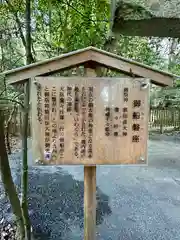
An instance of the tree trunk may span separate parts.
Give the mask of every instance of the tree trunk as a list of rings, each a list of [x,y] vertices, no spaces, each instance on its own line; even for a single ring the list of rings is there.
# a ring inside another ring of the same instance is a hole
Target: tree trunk
[[[5,142],[4,129],[4,118],[2,110],[0,110],[0,144],[1,148],[0,155],[0,170],[1,176],[5,191],[6,194],[8,195],[11,206],[14,214],[16,218],[16,221],[18,229],[18,239],[24,240],[25,238],[25,230],[23,221],[23,217],[21,209],[20,200],[19,200],[15,185],[14,184],[11,174],[10,166],[9,165],[8,156],[6,150]]]
[[[6,123],[6,135],[5,133],[6,140],[6,144],[8,152],[8,154],[11,154],[11,148],[9,136],[10,130],[10,125],[13,117],[16,110],[16,106],[14,104],[13,110],[12,110],[8,119]]]
[[[25,111],[23,113],[23,122],[22,143],[23,156],[22,173],[22,184],[21,188],[22,192],[22,200],[21,204],[25,227],[26,225],[26,234],[27,240],[31,240],[31,225],[29,216],[28,211],[28,203],[27,199],[28,185],[28,148],[27,144],[28,132],[28,127],[29,107],[29,80],[25,83],[24,90],[24,107]],[[31,0],[26,0],[26,60],[27,64],[29,64],[33,61],[31,51]]]
[[[31,48],[32,43],[31,38],[31,0],[26,0],[26,14],[25,12],[26,16],[26,44],[25,48],[26,52],[26,64],[29,64],[33,62],[33,60]]]
[[[29,102],[29,83],[28,81],[25,85],[25,100],[24,102],[25,110],[23,113],[23,120],[22,139],[22,148],[23,156],[22,173],[22,177],[21,184],[22,182],[21,188],[22,194],[21,205],[23,213],[24,221],[26,228],[27,239],[30,240],[31,238],[31,225],[28,212],[27,191],[28,193],[28,148],[27,144],[28,130],[28,120]]]
[[[169,42],[169,46],[168,61],[168,71],[171,71],[171,69],[173,66],[174,64],[175,66],[175,62],[177,55],[176,57],[176,53],[175,53],[178,48],[178,39],[170,39]]]
[[[10,123],[11,122],[7,121],[6,130],[6,135],[5,133],[6,137],[6,143],[8,154],[11,154],[11,147],[9,134],[10,128]]]
[[[5,1],[7,4],[10,12],[14,15],[15,19],[18,29],[23,45],[25,49],[25,51],[26,51],[28,47],[26,46],[27,44],[26,38],[24,36],[22,24],[18,16],[18,13],[16,9],[11,2],[12,1],[6,0]],[[31,1],[32,0],[27,0],[26,3],[26,24],[27,23],[28,23],[27,19],[30,19],[30,16],[29,18],[31,11],[30,13],[30,8],[29,8]],[[31,51],[30,50],[29,59],[31,59],[31,62],[34,62],[33,56]],[[29,10],[28,12],[27,10],[28,8]],[[30,41],[30,45],[31,47],[31,43]],[[26,33],[28,32],[27,30]],[[27,26],[27,25],[29,24],[25,25]],[[30,27],[30,23],[29,25]],[[28,28],[30,29],[32,28]],[[31,34],[31,31],[30,32]],[[27,38],[27,35],[26,36]]]

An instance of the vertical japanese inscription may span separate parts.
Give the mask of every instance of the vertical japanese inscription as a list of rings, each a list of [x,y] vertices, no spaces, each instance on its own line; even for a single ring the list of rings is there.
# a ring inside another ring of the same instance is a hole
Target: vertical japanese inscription
[[[67,86],[67,112],[72,112],[72,87],[71,86]]]
[[[112,108],[110,107],[106,107],[105,110],[105,136],[111,136],[111,135],[115,137],[124,137],[128,135],[128,105],[129,89],[126,87],[122,89],[123,95],[123,103],[122,109],[121,106],[116,106]],[[113,124],[112,121],[112,116],[113,118]]]
[[[59,154],[60,158],[64,158],[64,107],[65,103],[64,92],[65,90],[64,86],[62,86],[60,87],[59,96],[59,127],[58,125],[59,129]]]
[[[108,93],[106,98],[98,93],[104,90],[104,85],[97,82],[95,84],[90,81],[77,78],[76,81],[63,81],[48,83],[40,81],[41,85],[36,86],[36,105],[33,106],[37,113],[36,118],[38,127],[40,127],[43,140],[40,147],[45,150],[46,161],[50,164],[66,164],[66,159],[68,159],[68,164],[92,164],[92,158],[95,164],[130,162],[132,162],[133,156],[144,156],[146,153],[147,121],[147,112],[145,108],[147,104],[146,92],[140,91],[139,82],[132,88],[131,83],[124,81],[124,83],[117,83],[117,91],[113,82],[113,92],[108,92],[108,87],[105,89]],[[96,151],[94,153],[94,147],[97,147]],[[107,149],[108,155],[104,150]],[[126,154],[127,158],[123,159]],[[111,87],[111,82],[108,86]],[[94,104],[97,100],[97,105]],[[97,160],[102,158],[102,161]],[[110,147],[112,151],[108,148]]]
[[[84,158],[86,155],[86,120],[87,104],[87,100],[86,91],[85,87],[82,87],[82,94],[81,98],[82,106],[82,115],[81,136],[81,158]]]
[[[120,136],[120,111],[119,107],[115,107],[114,110],[115,116],[113,120],[114,120],[113,123],[113,131],[114,129],[113,135],[116,136]]]
[[[128,117],[128,106],[126,105],[128,101],[129,95],[129,91],[128,87],[125,87],[123,91],[124,99],[124,106],[122,110],[123,110],[122,116],[123,120],[122,124],[123,123],[122,129],[123,128],[122,136],[124,136],[124,137],[128,135],[128,127],[127,123]]]
[[[93,116],[94,110],[94,91],[93,87],[89,87],[88,90],[88,158],[92,158],[93,156],[93,128],[94,114]]]
[[[45,157],[48,161],[50,158],[50,114],[49,109],[50,111],[50,92],[48,87],[45,87],[44,90],[44,116],[45,130],[44,128],[45,132],[45,149],[46,155]]]
[[[127,87],[125,87],[124,90],[123,94],[124,96],[124,102],[128,102],[128,94],[129,92]]]
[[[106,107],[105,110],[105,136],[110,136],[111,134],[111,108],[110,107]]]
[[[133,135],[132,136],[132,142],[134,142],[138,143],[140,140],[139,132],[140,130],[140,121],[139,123],[140,117],[141,115],[139,111],[138,111],[141,105],[141,100],[134,100],[132,103],[133,108],[133,112],[132,119],[133,119],[132,128]]]
[[[128,108],[127,107],[123,107],[123,129],[122,136],[127,136],[128,134],[128,127],[127,123],[128,115]]]
[[[57,138],[57,96],[56,87],[52,87],[51,98],[51,104],[52,102],[51,110],[52,108],[51,117],[51,128],[52,144],[52,160],[56,160],[57,158],[57,144],[56,146]]]
[[[75,92],[74,107],[75,114],[74,119],[74,139],[73,137],[74,141],[74,154],[76,158],[79,158],[79,144],[78,140],[80,124],[79,121],[80,105],[80,91],[79,87],[75,86],[74,91]]]
[[[42,119],[43,121],[42,116],[43,116],[42,109],[42,95],[41,88],[41,84],[37,84],[37,115],[39,123],[42,124]]]

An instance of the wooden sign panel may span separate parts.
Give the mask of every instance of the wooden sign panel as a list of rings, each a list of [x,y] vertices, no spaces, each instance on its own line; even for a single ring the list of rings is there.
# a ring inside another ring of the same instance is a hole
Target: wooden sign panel
[[[146,163],[147,155],[148,116],[149,102],[148,104],[149,87],[142,88],[141,83],[146,80],[127,78],[89,78],[75,77],[71,78],[53,77],[38,77],[32,84],[32,126],[33,148],[34,158],[45,164],[81,164],[85,165],[108,164],[142,164]]]

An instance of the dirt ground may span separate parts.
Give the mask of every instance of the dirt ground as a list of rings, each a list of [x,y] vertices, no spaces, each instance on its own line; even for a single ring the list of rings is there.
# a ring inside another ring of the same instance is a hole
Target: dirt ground
[[[97,207],[97,240],[104,240],[176,240],[180,240],[180,145],[179,138],[151,136],[149,142],[148,167],[129,166],[99,166],[97,169],[97,198],[98,202]],[[83,168],[79,166],[49,167],[36,167],[32,166],[31,142],[29,140],[29,207],[32,224],[38,239],[48,240],[52,239],[63,240],[75,240],[83,239]],[[4,194],[2,184],[0,184],[0,218],[4,217],[10,221],[12,217],[11,209],[8,200]],[[19,187],[20,183],[20,172],[21,152],[15,152],[10,159],[13,176],[15,182]]]

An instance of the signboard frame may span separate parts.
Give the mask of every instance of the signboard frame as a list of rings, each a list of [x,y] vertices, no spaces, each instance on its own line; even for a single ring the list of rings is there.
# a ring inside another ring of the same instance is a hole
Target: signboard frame
[[[44,151],[42,147],[42,141],[39,127],[37,124],[37,120],[35,117],[37,113],[35,106],[37,99],[37,92],[38,84],[41,83],[45,84],[49,87],[52,87],[52,82],[59,85],[62,81],[64,85],[69,86],[67,85],[74,86],[73,82],[77,82],[79,81],[83,83],[82,86],[87,86],[90,82],[94,81],[94,85],[97,87],[101,81],[105,87],[112,83],[115,88],[117,83],[123,86],[125,81],[129,86],[133,85],[134,87],[138,82],[139,91],[142,91],[146,95],[146,99],[144,113],[145,119],[144,124],[145,122],[144,136],[144,140],[139,143],[138,144],[143,144],[144,149],[143,154],[139,155],[137,160],[137,156],[135,161],[131,161],[125,156],[124,161],[116,160],[117,161],[107,159],[99,158],[94,161],[73,161],[69,158],[64,162],[57,162],[58,165],[85,165],[90,166],[97,165],[107,165],[124,164],[133,165],[131,164],[146,165],[147,163],[147,150],[148,128],[149,101],[148,99],[149,95],[149,80],[142,78],[131,78],[125,77],[111,78],[105,77],[107,78],[95,77],[37,77],[33,79],[31,86],[32,115],[32,141],[33,155],[36,160],[41,160],[40,163],[45,164],[47,162],[42,162],[42,156],[44,156]],[[136,148],[132,147],[132,155]],[[52,163],[47,163],[52,165],[56,165],[53,161]],[[129,97],[132,102],[132,93]],[[138,98],[138,93],[136,90],[136,98]],[[115,145],[116,140],[111,142]],[[127,146],[127,151],[129,151],[129,146]],[[143,85],[148,87],[145,88],[144,89]],[[101,126],[99,124],[98,130]],[[137,145],[135,142],[133,146]],[[126,152],[123,154],[127,156]],[[132,115],[132,111],[130,114]],[[110,143],[111,139],[109,142]]]

